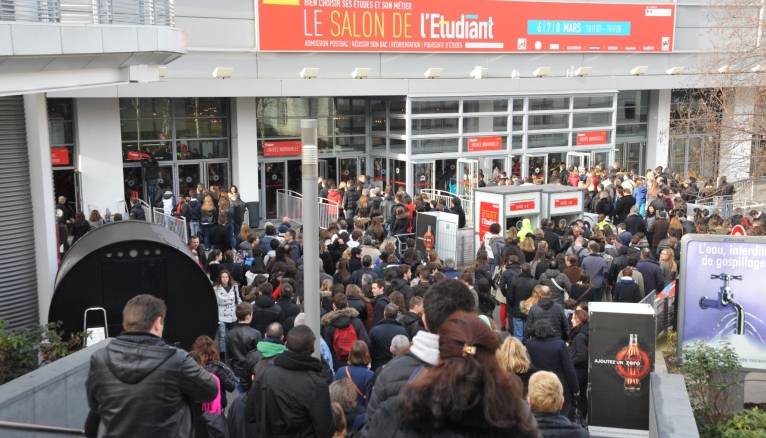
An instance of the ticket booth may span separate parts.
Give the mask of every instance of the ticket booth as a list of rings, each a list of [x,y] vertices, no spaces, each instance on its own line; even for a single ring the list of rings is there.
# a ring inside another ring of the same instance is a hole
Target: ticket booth
[[[475,231],[480,243],[484,235],[488,231],[491,224],[496,223],[501,224],[502,235],[505,236],[509,228],[514,227],[520,228],[523,219],[529,219],[533,229],[540,227],[542,216],[542,194],[543,186],[529,185],[531,186],[502,186],[479,188],[475,189],[474,205]]]
[[[568,225],[579,219],[583,219],[584,191],[570,186],[554,185],[542,185],[542,217],[551,219],[558,224],[562,220]]]

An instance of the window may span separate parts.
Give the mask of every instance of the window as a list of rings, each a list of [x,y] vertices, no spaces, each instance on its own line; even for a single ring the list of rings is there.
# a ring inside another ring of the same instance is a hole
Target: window
[[[569,146],[568,138],[568,134],[564,133],[557,133],[555,134],[532,134],[528,135],[528,141],[527,148],[536,148],[560,146]]]
[[[508,99],[502,99],[500,100],[463,100],[463,113],[495,112],[508,112]]]
[[[613,104],[613,96],[593,96],[579,97],[575,96],[574,99],[574,110],[582,109],[603,108],[612,108]]]
[[[51,150],[51,160],[52,166],[57,168],[74,166],[74,107],[73,99],[48,99],[47,104],[49,135]]]
[[[630,140],[639,141],[646,141],[649,106],[649,91],[626,91],[618,93],[617,102],[617,126],[616,135],[618,141]]]
[[[445,134],[457,134],[459,131],[459,118],[441,118],[437,119],[412,119],[412,135],[422,135]],[[392,123],[392,134],[394,131]]]
[[[450,138],[446,139],[438,139],[416,140],[412,140],[412,154],[420,154],[443,153],[447,152],[452,153],[459,152],[459,142],[458,138]]]
[[[537,130],[560,129],[569,129],[569,114],[550,114],[548,115],[528,115],[528,131]]]
[[[491,132],[508,132],[508,116],[496,116],[494,117],[465,117],[463,120],[463,132],[466,133]]]
[[[208,158],[229,158],[229,138],[228,99],[220,98],[141,99],[120,99],[121,129],[123,157],[123,162],[135,162],[153,152],[157,161],[190,160]],[[260,129],[277,129],[272,126],[258,125]]]
[[[573,128],[606,127],[612,127],[612,112],[602,112],[600,113],[577,113],[573,114]]]
[[[439,101],[416,101],[412,101],[412,114],[429,114],[452,113],[458,113],[459,109],[459,100]]]
[[[562,97],[558,98],[529,98],[529,111],[541,111],[564,110],[570,110],[570,99],[567,97]]]

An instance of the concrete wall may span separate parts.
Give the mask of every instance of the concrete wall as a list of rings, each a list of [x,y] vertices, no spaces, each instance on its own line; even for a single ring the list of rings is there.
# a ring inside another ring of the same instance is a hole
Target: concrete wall
[[[651,391],[650,396],[650,421],[649,438],[698,438],[699,434],[690,403],[683,376],[679,374],[667,374],[651,373],[650,378]]]
[[[107,207],[112,214],[122,211],[119,202],[124,200],[124,190],[122,182],[123,166],[121,148],[121,131],[118,99],[76,99],[76,106],[77,142],[79,150],[79,159],[78,168],[82,174],[82,188],[83,208],[87,216],[93,207],[97,208],[103,215]]]
[[[111,341],[109,339],[87,348],[23,376],[0,387],[0,421],[6,421],[80,429],[83,429],[89,409],[87,402],[85,384],[89,370],[90,357],[96,351],[106,346]],[[0,435],[4,438],[46,438],[62,435],[36,434],[25,432],[14,432],[0,429]]]

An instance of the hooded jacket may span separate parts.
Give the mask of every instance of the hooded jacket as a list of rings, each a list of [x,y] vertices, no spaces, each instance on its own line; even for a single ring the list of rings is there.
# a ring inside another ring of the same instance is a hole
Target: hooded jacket
[[[194,222],[200,222],[201,218],[201,203],[195,198],[191,198],[188,204],[190,211],[189,221]]]
[[[218,394],[218,386],[212,375],[201,367],[183,350],[170,346],[163,339],[148,333],[124,332],[105,347],[95,352],[91,357],[86,389],[90,412],[89,416],[100,417],[105,436],[115,437],[154,436],[186,438],[192,434],[192,417],[187,398],[202,402],[211,402]]]
[[[395,291],[401,292],[405,300],[406,305],[409,309],[409,304],[410,300],[415,294],[414,290],[407,281],[402,278],[397,277],[392,280],[391,283],[392,292]]]
[[[536,304],[531,307],[525,323],[523,339],[525,341],[531,337],[534,323],[539,320],[548,320],[551,324],[554,330],[563,340],[567,341],[567,332],[570,328],[562,306],[554,302],[552,298],[547,297],[543,297]],[[536,362],[535,366],[540,367]]]
[[[261,333],[266,333],[268,326],[272,323],[277,322],[282,323],[285,319],[285,317],[281,307],[276,305],[274,299],[268,295],[258,295],[255,300],[255,305],[253,309],[253,318],[250,325]]]
[[[421,316],[415,313],[408,311],[402,317],[402,323],[407,333],[408,338],[412,339],[416,336],[418,332],[425,329],[422,320]]]
[[[408,333],[401,323],[395,319],[385,318],[376,324],[369,333],[371,348],[372,370],[375,370],[390,362],[393,356],[390,349],[393,338],[398,335],[403,335],[409,337]]]
[[[347,217],[352,217],[355,210],[361,194],[357,191],[356,186],[352,186],[346,190],[345,196],[343,200],[343,209]]]
[[[406,210],[401,214],[396,215],[395,220],[391,228],[391,235],[394,236],[402,234],[407,234],[407,230],[409,226],[410,222],[409,216]]]
[[[397,397],[401,388],[408,383],[410,377],[417,367],[422,366],[432,366],[437,364],[439,356],[439,336],[423,330],[414,337],[410,351],[390,361],[379,374],[373,388],[372,394],[368,401],[366,418],[371,419],[376,410],[386,401]],[[393,399],[392,403],[397,402]]]
[[[242,374],[240,378],[240,385],[245,391],[249,391],[251,384],[252,376],[257,374],[264,366],[273,362],[274,357],[286,351],[286,347],[282,341],[278,339],[265,338],[258,343],[255,350],[249,352],[245,361]]]
[[[579,381],[585,381],[588,377],[589,355],[589,323],[585,323],[580,326],[573,329],[570,333],[569,352]]]
[[[466,225],[466,216],[463,208],[462,205],[454,205],[450,210],[451,213],[458,215],[458,229],[463,229]]]
[[[256,376],[249,397],[246,414],[248,421],[256,423],[259,437],[331,438],[335,430],[335,421],[330,398],[328,384],[322,376],[322,364],[319,359],[298,354],[288,350],[274,358],[273,363],[262,368]]]
[[[346,308],[326,313],[321,319],[321,335],[330,349],[332,356],[334,369],[337,371],[340,367],[347,365],[347,360],[343,361],[337,358],[335,351],[333,347],[333,342],[336,329],[340,329],[345,328],[351,325],[355,331],[358,339],[370,346],[370,339],[365,329],[362,321],[358,318],[359,314],[354,308]]]
[[[565,417],[557,413],[553,414],[544,414],[536,411],[532,411],[543,438],[590,438],[588,430],[576,423],[570,421]]]
[[[636,281],[630,276],[622,276],[619,281],[616,282],[612,293],[614,302],[618,302],[637,303],[641,301],[641,296],[639,287]]]
[[[568,295],[571,289],[571,284],[567,276],[557,269],[547,269],[540,277],[539,283],[542,285],[548,286],[552,293],[553,300],[560,305],[564,305],[565,291]]]
[[[140,202],[138,202],[131,208],[129,216],[131,220],[147,221],[146,220],[146,218],[145,213]]]
[[[520,306],[521,302],[527,300],[532,294],[533,288],[540,283],[536,280],[535,280],[531,273],[527,273],[521,272],[517,277],[513,278],[510,289],[506,296],[507,306],[512,308],[512,317],[523,321],[526,320],[528,316],[521,311]]]
[[[511,263],[506,265],[500,278],[498,282],[498,288],[501,292],[500,295],[504,298],[506,303],[512,303],[508,298],[511,290],[513,279],[517,277],[521,274],[521,268],[519,263]]]
[[[633,195],[636,200],[636,205],[642,205],[646,204],[646,197],[648,190],[646,186],[639,186],[638,188],[637,186],[633,192]]]
[[[520,242],[523,242],[528,234],[532,235],[533,231],[531,226],[531,222],[528,218],[524,218],[522,222],[522,227],[517,233],[517,238],[518,236]]]

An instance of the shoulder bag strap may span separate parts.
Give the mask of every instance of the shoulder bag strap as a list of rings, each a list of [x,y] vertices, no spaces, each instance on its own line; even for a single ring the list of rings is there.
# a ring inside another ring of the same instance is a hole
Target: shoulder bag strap
[[[587,296],[588,292],[593,288],[591,287],[590,287],[576,300],[576,304],[580,302],[581,301],[583,297]]]
[[[551,278],[551,280],[554,284],[559,290],[564,291],[564,289],[560,286],[558,284],[555,280],[556,279]]]
[[[346,365],[346,374],[349,380],[353,385],[356,391],[362,398],[366,400],[366,395],[360,391],[360,390],[353,380],[350,374],[348,365],[347,367]]]

